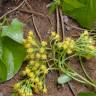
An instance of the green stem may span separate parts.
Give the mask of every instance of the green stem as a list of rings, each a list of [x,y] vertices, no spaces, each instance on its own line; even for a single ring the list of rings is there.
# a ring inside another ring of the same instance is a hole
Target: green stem
[[[48,68],[48,71],[53,70],[59,70],[59,68]]]
[[[88,75],[83,65],[83,63],[81,57],[79,55],[80,64],[83,71],[87,79],[88,79],[92,82],[94,82],[90,76]]]
[[[90,85],[93,86],[94,88],[96,88],[96,85],[93,83],[89,81],[85,78],[77,73],[72,73],[72,72],[69,72],[70,76],[72,76],[76,78],[77,75],[77,78],[80,78],[80,79],[78,79],[80,81],[82,80],[83,81],[88,85]],[[81,79],[81,80],[80,79]]]
[[[75,54],[74,54],[70,56],[65,59],[65,61],[77,55]]]
[[[68,76],[77,81],[81,83],[86,84],[86,82],[78,79],[73,76],[71,75],[73,74],[67,73],[66,73]]]

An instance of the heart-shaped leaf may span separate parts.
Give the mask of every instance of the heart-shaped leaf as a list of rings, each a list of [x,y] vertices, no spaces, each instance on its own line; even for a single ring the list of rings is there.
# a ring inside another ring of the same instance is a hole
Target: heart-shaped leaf
[[[6,26],[4,26],[1,33],[0,38],[0,82],[2,82],[8,80],[14,76],[18,71],[20,68],[25,57],[25,49],[22,43],[23,39],[23,27],[21,22],[20,22],[16,19],[14,19],[11,24],[12,25]]]
[[[85,93],[86,92],[82,92],[77,95],[79,96],[96,96],[96,93],[87,92]]]
[[[2,33],[1,32],[1,37],[8,37],[17,42],[22,44],[23,40],[23,24],[16,19],[14,19],[11,24],[10,26],[3,26]]]
[[[67,74],[63,74],[59,76],[58,79],[58,84],[64,84],[69,82],[72,78],[66,75]]]

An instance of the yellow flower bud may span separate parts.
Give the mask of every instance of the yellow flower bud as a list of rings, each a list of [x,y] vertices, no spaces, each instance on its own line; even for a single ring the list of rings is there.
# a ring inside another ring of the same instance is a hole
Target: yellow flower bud
[[[94,44],[94,40],[91,38],[90,37],[89,42],[90,44]]]
[[[32,60],[28,63],[33,64],[36,62]]]
[[[44,48],[47,44],[47,42],[43,41],[42,40],[41,44]]]
[[[46,66],[44,65],[42,65],[41,68],[41,70],[46,70]]]
[[[68,49],[67,52],[69,54],[73,53],[72,52],[72,50]]]
[[[30,73],[30,69],[26,67],[25,70],[25,71],[28,75]]]
[[[36,56],[37,59],[38,57],[38,60],[41,56],[41,54],[37,53]]]
[[[33,80],[38,83],[39,82],[39,78],[37,77]]]
[[[35,46],[37,45],[36,41],[34,40],[32,40],[31,44]]]
[[[30,30],[28,33],[29,36],[33,36],[33,32]]]
[[[83,34],[84,36],[88,36],[89,35],[88,30],[85,30]]]
[[[24,94],[24,90],[22,89],[18,89],[18,93],[21,95],[22,94]]]
[[[44,86],[43,93],[47,93],[47,90]]]
[[[38,85],[42,87],[42,82],[38,82]]]
[[[27,39],[29,43],[32,42],[32,37],[30,36],[29,35]]]
[[[51,36],[55,37],[56,36],[56,32],[51,32]]]
[[[26,71],[22,71],[21,74],[21,76],[25,76],[26,75]]]
[[[30,54],[30,59],[34,59],[35,57],[35,55],[34,54]]]
[[[44,74],[47,74],[48,72],[47,68],[45,71],[44,69]]]
[[[39,67],[39,63],[37,61],[35,64],[35,67],[39,68],[37,67]]]
[[[57,33],[55,37],[56,40],[60,40],[60,37]]]
[[[25,44],[24,45],[25,48],[30,48],[31,46],[31,44],[29,43],[27,43]]]
[[[35,77],[33,73],[31,72],[27,75],[31,78],[34,78]]]
[[[95,48],[95,47],[91,45],[92,46],[88,46],[88,47],[90,50],[94,50]]]
[[[44,53],[45,52],[45,48],[43,47],[40,48],[40,53]]]
[[[37,75],[38,75],[40,71],[38,70],[36,70],[34,74]]]
[[[62,46],[65,51],[68,47],[66,44],[63,44]]]
[[[41,55],[42,59],[47,59],[47,55],[45,54],[43,54]]]
[[[21,84],[20,83],[16,83],[14,86],[15,91],[16,90],[20,88]]]
[[[74,45],[71,43],[70,42],[69,48],[72,49],[74,48]]]
[[[28,48],[27,51],[28,53],[32,53],[34,51],[33,48]]]
[[[69,42],[71,41],[71,38],[67,37],[65,40]]]
[[[61,48],[62,47],[62,43],[60,43],[62,42],[58,43],[58,47]]]

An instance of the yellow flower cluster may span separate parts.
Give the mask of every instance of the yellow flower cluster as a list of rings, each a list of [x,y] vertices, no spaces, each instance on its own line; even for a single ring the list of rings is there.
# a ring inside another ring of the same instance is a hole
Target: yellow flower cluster
[[[32,91],[30,87],[31,86],[22,85],[22,83],[17,83],[14,85],[14,89],[15,89],[17,93],[16,96],[33,96]]]
[[[88,31],[86,30],[85,29],[84,34],[83,32],[78,40],[77,38],[76,45],[76,50],[77,54],[78,54],[86,58],[90,58],[96,56],[96,49],[94,45],[94,41],[92,37],[90,37]]]
[[[60,37],[57,33],[53,32],[51,34],[51,39],[58,41],[57,45],[59,48],[63,48],[64,50],[67,54],[71,54],[74,50],[75,42],[72,38],[67,37],[63,42],[60,42]]]
[[[94,57],[96,52],[96,49],[94,45],[94,41],[92,37],[90,37],[88,32],[89,31],[85,30],[78,39],[74,40],[72,38],[68,37],[65,38],[63,42],[60,42],[60,37],[57,33],[53,32],[51,34],[51,40],[57,41],[59,42],[52,43],[52,46],[55,46],[54,50],[57,50],[57,47],[59,51],[61,47],[62,49],[63,47],[64,52],[66,52],[68,54],[72,54],[74,51],[74,53],[85,57],[90,56]]]
[[[33,53],[35,52],[34,46],[38,46],[32,31],[29,31],[28,36],[25,40],[24,38],[24,47],[26,48],[27,52],[26,60],[27,59],[33,59],[35,57]]]
[[[26,66],[25,70],[21,72],[21,76],[26,78],[26,82],[31,86],[31,90],[36,93],[40,93],[41,92],[46,93],[47,91],[47,90],[45,86],[45,77],[48,72],[47,66],[46,65],[46,61],[47,57],[46,50],[47,43],[44,41],[43,41],[39,44],[40,43],[36,42],[35,38],[31,30],[28,34],[28,36],[25,40],[24,38],[24,45],[27,51],[27,59],[29,60],[29,64]],[[27,95],[25,96],[29,96],[31,95]],[[21,82],[23,82],[22,80]]]
[[[44,79],[43,76],[45,77],[46,74],[48,73],[47,68],[44,65],[40,66],[40,64],[36,62],[36,63],[31,62],[25,69],[24,71],[22,71],[22,76],[27,77],[28,79],[27,79],[32,89],[36,93],[44,92],[43,90],[45,90],[45,87],[44,87],[44,80],[41,79]],[[42,69],[42,66],[44,66],[44,68]],[[46,90],[47,93],[47,90]],[[37,63],[37,64],[36,64]]]
[[[75,46],[75,41],[72,39],[67,37],[63,42],[62,44],[62,48],[66,51],[67,54],[71,54],[74,50]]]
[[[80,40],[85,43],[88,44],[94,44],[94,42],[93,38],[89,36],[89,34],[87,30],[85,30],[81,35],[79,40]]]
[[[60,39],[59,33],[58,35],[56,32],[51,32],[51,38],[52,38],[57,41],[61,40]]]

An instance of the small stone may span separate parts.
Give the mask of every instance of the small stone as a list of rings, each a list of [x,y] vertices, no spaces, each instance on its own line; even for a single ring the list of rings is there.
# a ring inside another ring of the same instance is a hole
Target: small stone
[[[69,19],[68,16],[64,15],[63,18],[64,22],[67,23],[68,23]]]

